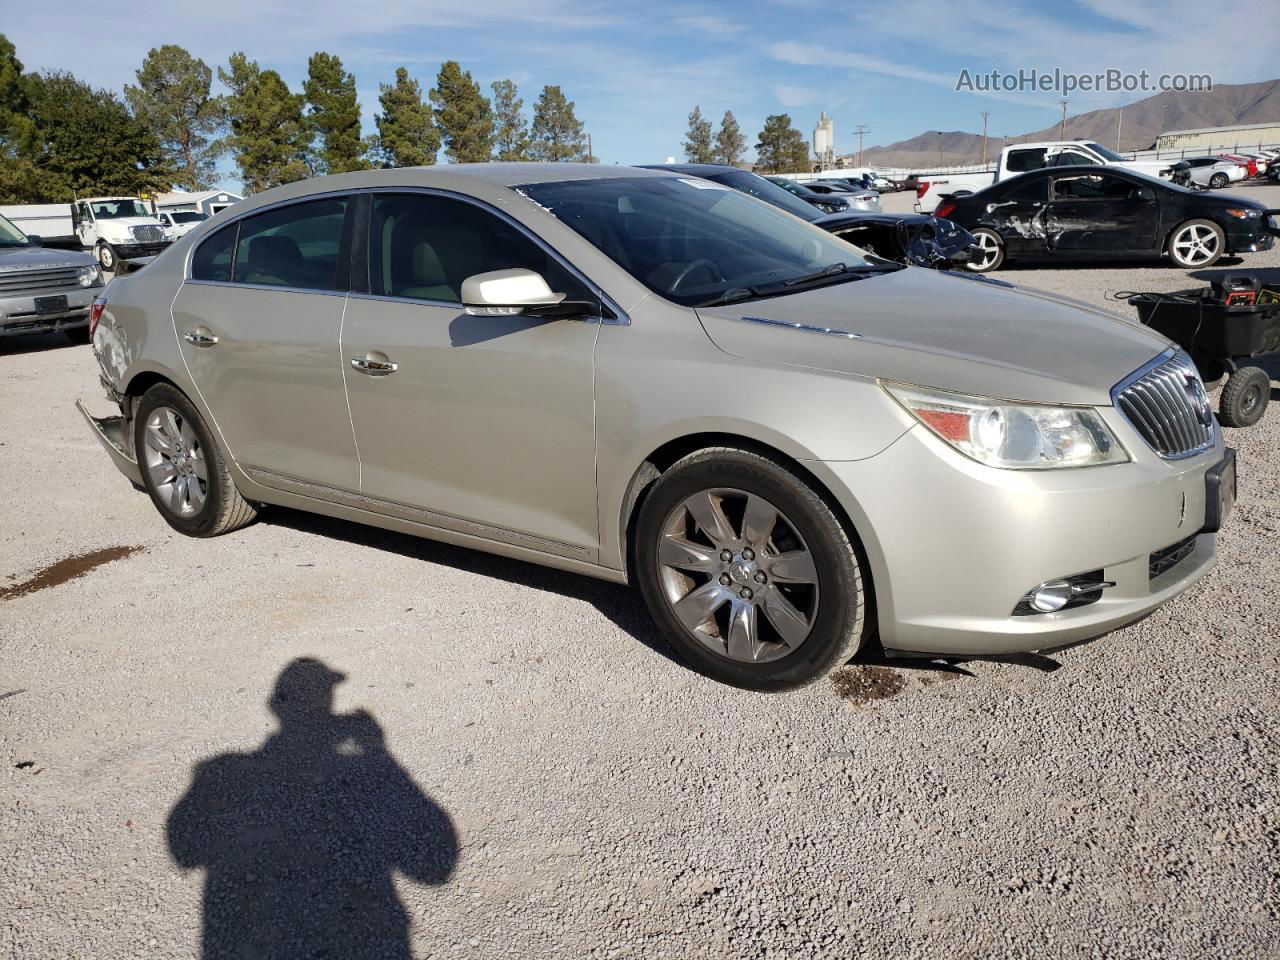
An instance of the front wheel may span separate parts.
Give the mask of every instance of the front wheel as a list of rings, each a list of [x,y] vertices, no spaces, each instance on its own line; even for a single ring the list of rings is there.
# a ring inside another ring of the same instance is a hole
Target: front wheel
[[[1209,186],[1214,189],[1221,189],[1226,187],[1229,182],[1229,177],[1224,173],[1215,173],[1210,179]]]
[[[1004,263],[1005,255],[1002,240],[997,232],[989,228],[979,227],[971,230],[976,242],[965,267],[972,272],[983,273],[996,270]]]
[[[1221,227],[1209,220],[1197,219],[1181,224],[1170,234],[1167,247],[1170,258],[1176,266],[1185,269],[1193,269],[1209,267],[1219,259],[1225,251],[1225,234]]]
[[[117,264],[117,258],[114,250],[108,243],[100,242],[96,251],[98,260],[101,267],[104,271],[114,271]]]
[[[211,537],[238,529],[256,518],[258,509],[241,496],[234,484],[225,459],[203,418],[185,395],[169,384],[158,384],[144,394],[136,409],[134,419],[134,445],[146,489],[158,511],[170,526],[191,537]]]
[[[636,528],[635,574],[653,617],[674,647],[699,671],[722,682],[749,689],[782,690],[806,684],[847,661],[857,651],[866,629],[862,568],[854,542],[824,499],[804,480],[775,459],[742,449],[720,448],[695,452],[674,465],[657,480],[643,503]]]

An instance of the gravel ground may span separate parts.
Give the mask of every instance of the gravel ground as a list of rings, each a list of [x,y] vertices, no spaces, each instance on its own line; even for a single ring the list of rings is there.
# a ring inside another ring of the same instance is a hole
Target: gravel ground
[[[1280,403],[1253,430],[1228,432],[1240,455],[1241,501],[1220,539],[1221,563],[1206,580],[1144,621],[1087,646],[1024,663],[884,664],[865,658],[829,680],[780,697],[745,693],[706,681],[674,660],[627,589],[445,546],[277,509],[246,530],[209,542],[178,537],[113,468],[71,406],[74,397],[98,395],[91,350],[50,338],[0,342],[0,485],[9,493],[0,526],[0,955],[12,958],[186,958],[207,957],[1189,957],[1280,957],[1279,669]],[[1108,291],[1186,286],[1178,270],[1134,268],[1006,270],[1004,278],[1104,304]],[[1280,188],[1247,191],[1279,207]],[[1243,264],[1280,268],[1276,251]]]

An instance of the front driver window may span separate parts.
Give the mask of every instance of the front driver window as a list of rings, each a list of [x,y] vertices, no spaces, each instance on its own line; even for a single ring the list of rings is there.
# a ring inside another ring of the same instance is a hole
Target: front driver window
[[[372,294],[455,304],[460,303],[462,282],[470,276],[503,269],[523,268],[539,273],[553,291],[564,293],[569,300],[595,300],[554,256],[506,221],[470,203],[438,195],[426,194],[379,194],[374,197],[369,247],[369,289]]]

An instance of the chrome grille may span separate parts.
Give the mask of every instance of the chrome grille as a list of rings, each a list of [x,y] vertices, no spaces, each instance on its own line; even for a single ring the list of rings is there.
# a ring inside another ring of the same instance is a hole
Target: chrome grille
[[[1163,360],[1159,358],[1118,385],[1112,393],[1115,405],[1160,456],[1169,459],[1191,456],[1211,447],[1215,440],[1215,421],[1206,391],[1193,363],[1185,353],[1180,352]]]
[[[54,268],[0,273],[0,293],[39,291],[62,288],[74,288],[79,286],[78,275],[79,267],[65,268]]]
[[[153,225],[143,225],[139,226],[132,226],[131,231],[134,239],[143,243],[156,243],[163,242],[165,238],[163,228]]]

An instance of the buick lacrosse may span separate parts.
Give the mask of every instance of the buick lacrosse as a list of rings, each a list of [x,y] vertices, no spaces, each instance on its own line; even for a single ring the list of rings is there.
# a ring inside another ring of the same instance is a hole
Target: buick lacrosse
[[[842,663],[873,638],[891,654],[953,656],[1051,649],[1094,637],[1139,618],[1196,582],[1215,561],[1215,534],[1235,499],[1235,469],[1192,363],[1159,336],[1120,317],[978,277],[950,275],[884,261],[766,203],[709,181],[659,171],[567,164],[501,164],[375,171],[333,176],[270,190],[195,228],[140,272],[114,279],[90,315],[103,384],[119,415],[87,418],[115,462],[177,531],[202,538],[240,528],[270,504],[323,513],[638,586],[664,635],[698,669],[725,682],[764,690],[797,686]]]

